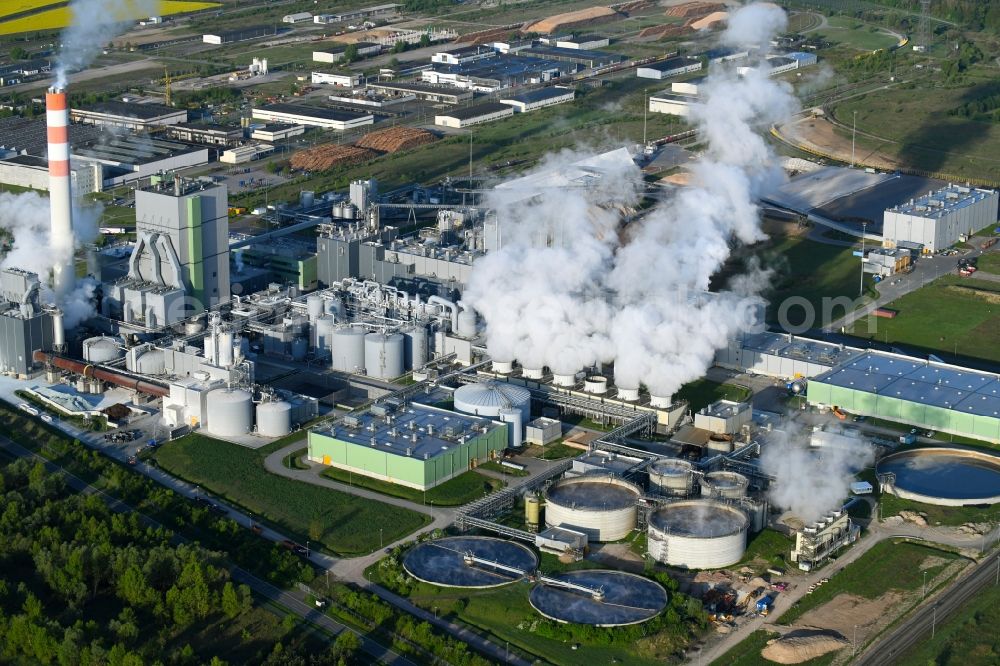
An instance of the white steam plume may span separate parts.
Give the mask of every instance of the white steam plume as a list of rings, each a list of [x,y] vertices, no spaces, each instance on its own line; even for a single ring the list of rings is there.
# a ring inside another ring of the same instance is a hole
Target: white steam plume
[[[0,268],[16,267],[37,273],[44,287],[43,301],[54,302],[55,298],[49,287],[49,282],[54,266],[61,265],[69,258],[55,254],[50,239],[49,199],[33,192],[20,194],[0,193],[0,226],[14,237],[11,248],[0,262]],[[92,297],[94,290],[94,284],[80,282],[75,290],[58,304],[65,310],[65,326],[72,329],[82,320],[93,314]],[[96,238],[102,207],[98,204],[85,207],[74,207],[74,237],[79,244],[91,242]]]
[[[872,464],[874,457],[871,446],[859,438],[824,432],[812,433],[811,446],[806,444],[810,434],[796,424],[789,423],[784,430],[775,430],[762,452],[760,459],[762,470],[776,477],[769,490],[769,498],[777,506],[790,512],[807,524],[815,522],[828,512],[839,508],[849,493],[850,485],[856,473]]]
[[[548,366],[554,373],[567,374],[599,362],[615,362],[615,384],[626,389],[645,384],[653,395],[669,397],[685,383],[701,377],[719,349],[738,332],[755,324],[767,275],[753,267],[750,274],[730,281],[728,290],[708,294],[710,281],[732,254],[733,245],[762,240],[756,194],[784,176],[761,134],[770,124],[786,120],[797,107],[789,86],[753,69],[742,78],[727,70],[712,71],[690,116],[708,145],[692,168],[692,184],[661,205],[622,227],[622,208],[635,204],[642,184],[640,171],[627,160],[585,158],[579,154],[561,153],[513,184],[495,189],[488,201],[501,225],[502,249],[477,260],[463,298],[484,316],[488,351],[497,361],[519,360],[524,367]],[[776,24],[772,10],[751,5],[734,13],[732,21],[740,29],[729,39],[755,39]],[[600,174],[583,188],[560,182],[583,171]]]
[[[156,15],[158,3],[154,0],[72,0],[69,4],[71,15],[71,22],[61,35],[61,46],[55,71],[56,87],[65,89],[69,72],[85,68],[111,39],[125,30],[137,17]]]
[[[776,5],[765,2],[760,2],[747,5],[729,16],[727,20],[727,26],[721,37],[722,43],[727,45],[765,50],[769,47],[771,38],[787,28],[787,16],[783,10]]]

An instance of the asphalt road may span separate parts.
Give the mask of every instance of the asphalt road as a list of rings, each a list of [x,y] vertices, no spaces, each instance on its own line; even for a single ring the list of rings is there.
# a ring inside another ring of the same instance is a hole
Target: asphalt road
[[[887,666],[898,663],[907,663],[900,660],[906,651],[919,642],[933,636],[936,625],[944,621],[987,586],[996,585],[1000,574],[1000,550],[986,558],[973,569],[971,573],[944,590],[930,603],[920,608],[911,617],[883,639],[875,643],[855,661],[856,666]]]
[[[235,566],[230,569],[232,580],[246,584],[258,595],[278,603],[297,615],[302,619],[318,626],[334,635],[346,630],[358,633],[324,614],[292,594],[283,591],[240,568]],[[98,495],[114,511],[121,513],[134,513],[147,525],[173,532],[177,540],[183,541],[187,540],[130,505],[89,484],[62,467],[20,445],[4,436],[0,435],[0,447],[17,457],[41,461],[48,471],[62,475],[66,480],[68,486],[78,492],[89,495]],[[358,634],[361,640],[362,650],[378,662],[395,666],[416,666],[414,662],[368,638]]]

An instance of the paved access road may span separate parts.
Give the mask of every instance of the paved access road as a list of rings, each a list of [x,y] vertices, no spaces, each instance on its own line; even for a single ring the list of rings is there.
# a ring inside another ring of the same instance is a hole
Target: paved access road
[[[335,636],[345,630],[358,634],[361,640],[362,650],[378,662],[395,666],[417,666],[412,661],[336,621],[305,603],[298,597],[283,591],[240,568],[235,566],[230,569],[232,580],[246,584],[256,593],[285,607],[300,617],[324,629]],[[95,494],[105,501],[112,510],[121,513],[134,513],[146,524],[154,528],[163,529],[174,533],[176,540],[186,543],[186,539],[128,504],[87,483],[64,468],[33,452],[0,434],[0,446],[14,456],[42,462],[48,471],[62,475],[66,479],[67,485],[76,491],[88,495]]]
[[[903,653],[920,641],[933,636],[937,624],[945,620],[987,586],[996,585],[1000,577],[1000,550],[986,558],[968,574],[938,594],[936,599],[916,610],[914,614],[894,631],[872,645],[854,662],[858,666],[887,666],[900,662]]]

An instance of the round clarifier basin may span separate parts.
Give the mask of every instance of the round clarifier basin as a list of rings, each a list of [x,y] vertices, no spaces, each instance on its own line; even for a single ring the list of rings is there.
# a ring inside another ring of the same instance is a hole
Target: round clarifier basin
[[[411,549],[403,559],[404,569],[417,580],[443,587],[489,588],[512,583],[537,569],[538,559],[532,551],[519,543],[491,537],[464,536],[460,537],[450,537],[424,542]]]
[[[957,506],[1000,503],[1000,457],[972,450],[949,448],[927,448],[907,451],[887,456],[877,464],[877,475],[893,474],[895,478],[886,490],[900,497],[929,504],[949,506]]]

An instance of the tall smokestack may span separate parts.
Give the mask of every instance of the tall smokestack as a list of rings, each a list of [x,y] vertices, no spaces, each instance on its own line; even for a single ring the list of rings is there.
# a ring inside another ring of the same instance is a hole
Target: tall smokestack
[[[50,213],[51,246],[56,260],[53,273],[53,288],[58,298],[72,291],[75,279],[75,272],[73,260],[74,244],[72,214],[69,142],[68,138],[69,112],[67,96],[64,88],[52,86],[46,94]]]

